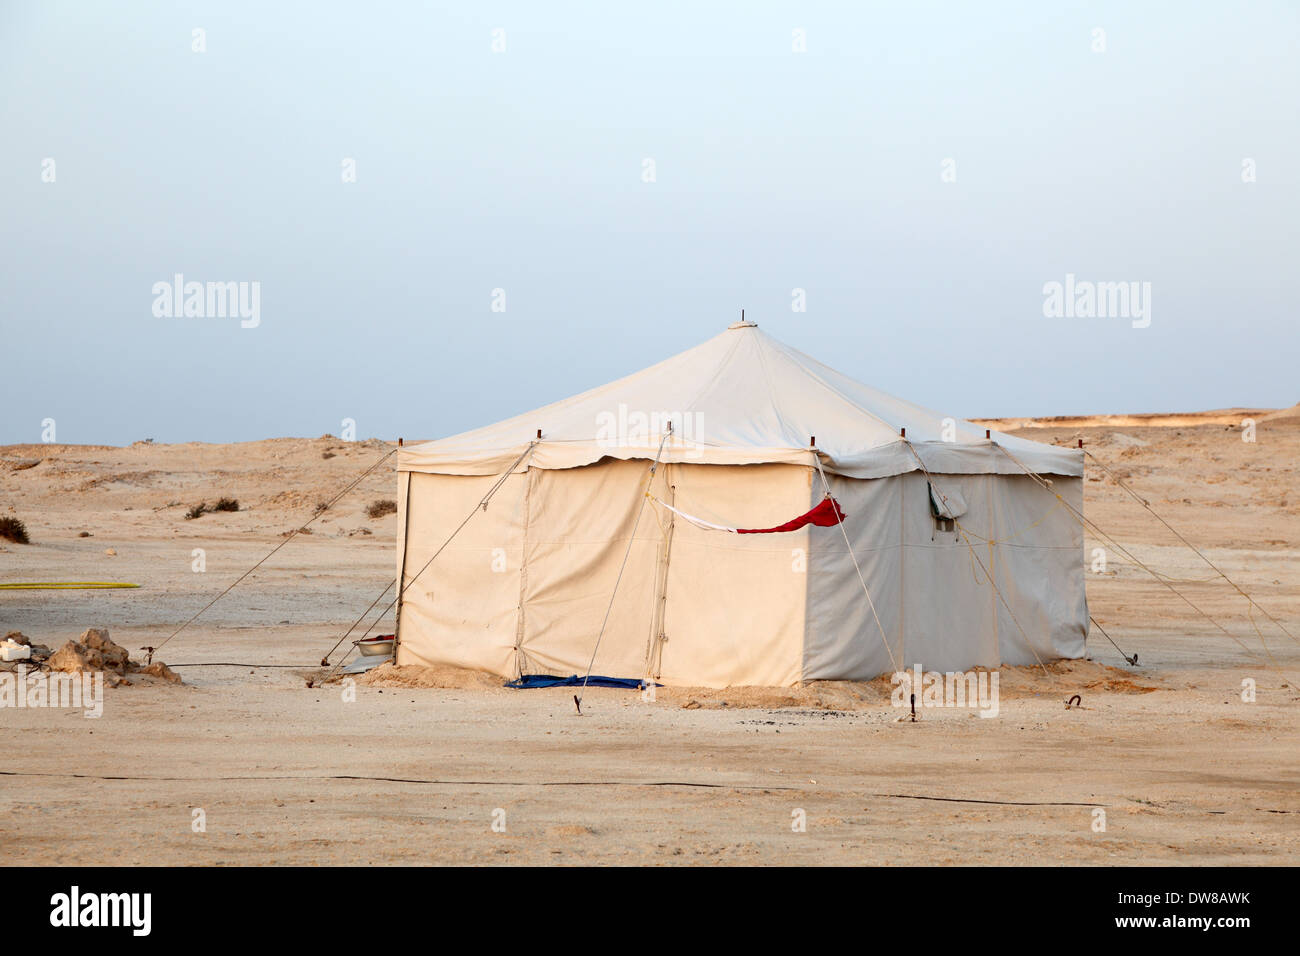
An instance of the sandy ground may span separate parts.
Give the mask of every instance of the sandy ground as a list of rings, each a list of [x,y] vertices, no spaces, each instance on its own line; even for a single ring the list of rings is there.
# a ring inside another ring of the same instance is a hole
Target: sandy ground
[[[1088,661],[1062,663],[1050,673],[1003,668],[1000,717],[983,720],[964,710],[923,710],[919,722],[900,721],[883,684],[816,683],[802,688],[660,689],[652,702],[635,692],[590,689],[580,718],[567,690],[513,692],[482,675],[451,672],[380,672],[358,683],[351,701],[338,683],[308,688],[321,657],[394,574],[395,517],[366,518],[367,503],[394,496],[395,480],[387,464],[159,653],[187,683],[110,689],[100,720],[70,709],[0,709],[0,852],[8,863],[246,864],[309,863],[1279,864],[1300,861],[1300,696],[1281,675],[1300,677],[1300,648],[1246,603],[1096,467],[1086,483],[1086,513],[1228,627],[1233,641],[1140,570],[1111,553],[1107,573],[1088,577],[1092,614],[1140,665],[1134,669],[1094,630]],[[0,543],[0,581],[136,581],[139,591],[0,591],[0,632],[15,629],[54,647],[96,625],[136,655],[160,641],[392,446],[321,439],[281,439],[236,445],[14,446],[0,448],[0,512],[24,519],[34,543]],[[1207,414],[1006,421],[1024,436],[1089,448],[1300,636],[1300,414],[1237,409]],[[244,509],[185,520],[187,507],[228,494]],[[1242,679],[1257,681],[1257,702],[1241,701]],[[1240,421],[1256,419],[1256,442],[1241,441]],[[204,549],[206,572],[194,572],[194,548]],[[1066,710],[1065,696],[1078,691],[1084,707]]]

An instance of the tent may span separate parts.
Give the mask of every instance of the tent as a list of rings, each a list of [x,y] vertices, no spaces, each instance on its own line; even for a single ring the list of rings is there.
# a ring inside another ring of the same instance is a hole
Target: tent
[[[707,342],[626,378],[491,426],[399,451],[398,664],[451,664],[510,677],[590,673],[692,686],[789,685],[812,679],[866,679],[905,668],[951,671],[1083,656],[1087,627],[1082,528],[1066,506],[1082,510],[1083,452],[1003,435],[923,408],[861,384],[770,337],[750,322],[739,322]]]

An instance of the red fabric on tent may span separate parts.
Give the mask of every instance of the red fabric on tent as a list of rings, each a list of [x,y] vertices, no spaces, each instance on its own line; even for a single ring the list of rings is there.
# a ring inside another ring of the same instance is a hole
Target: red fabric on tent
[[[779,526],[763,529],[737,529],[738,534],[759,534],[788,532],[798,530],[808,525],[823,527],[832,527],[844,518],[845,514],[837,501],[832,497],[828,496],[810,511]]]

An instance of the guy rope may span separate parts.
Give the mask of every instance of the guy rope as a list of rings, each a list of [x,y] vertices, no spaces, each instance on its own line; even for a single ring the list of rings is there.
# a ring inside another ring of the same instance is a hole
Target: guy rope
[[[881,623],[873,600],[843,522],[842,512],[836,507],[837,524],[843,535],[848,553],[851,559],[876,624],[882,642],[890,658],[895,674],[903,672],[896,657]],[[820,476],[825,493],[830,498],[831,490],[820,460],[820,454],[814,446],[811,450],[815,466]]]
[[[1117,485],[1138,502],[1187,547],[1199,557],[1227,583],[1282,631],[1294,641],[1298,640],[1286,627],[1256,601],[1200,550],[1174,528],[1116,474],[1094,455],[1085,450],[1085,455],[1095,463],[1114,480]]]
[[[306,522],[295,529],[271,551],[234,581],[170,634],[156,647],[145,648],[147,654],[145,663],[151,663],[153,655],[233,589],[255,571],[295,537],[326,512],[397,451],[397,447],[390,450],[370,466]]]
[[[501,475],[488,491],[419,570],[400,589],[397,595],[370,625],[362,636],[361,640],[365,639],[379,622],[388,614],[405,593],[428,568],[458,534],[480,510],[486,511],[489,502],[507,479],[533,451],[539,442],[531,441],[527,447]],[[328,655],[333,653],[396,583],[395,581],[388,585],[375,600],[322,659],[322,666],[327,666]],[[321,682],[330,680],[342,666],[341,661]]]
[[[1029,468],[1000,444],[994,443],[996,447],[1036,482],[1051,494],[1055,496],[1086,530],[1092,531],[1097,537],[1110,545],[1123,557],[1144,570],[1253,657],[1260,659],[1256,652],[1178,589],[1168,578],[1148,566],[1120,544],[1110,535],[1072,506],[1041,477]],[[1300,688],[1300,683],[1283,671],[1266,644],[1261,640],[1269,661],[1263,666],[1270,666],[1294,688]],[[1252,601],[1252,605],[1259,606]]]
[[[673,432],[672,421],[669,421],[648,474],[646,488],[637,511],[627,545],[602,622],[584,678],[580,692],[573,696],[578,715],[581,715],[581,703],[586,690],[594,663],[630,554],[638,527],[647,502],[650,497],[649,492],[666,442]]]
[[[973,559],[978,563],[995,594],[1015,624],[1026,644],[1034,655],[1040,667],[1049,678],[1056,680],[1056,675],[1049,671],[1034,645],[998,586],[992,574],[979,557],[970,541],[967,531],[955,517],[954,524],[960,531]],[[916,459],[921,470],[929,482],[946,502],[948,497],[939,489],[923,460],[912,444],[904,435],[900,440],[906,445]],[[990,526],[990,547],[994,543]]]

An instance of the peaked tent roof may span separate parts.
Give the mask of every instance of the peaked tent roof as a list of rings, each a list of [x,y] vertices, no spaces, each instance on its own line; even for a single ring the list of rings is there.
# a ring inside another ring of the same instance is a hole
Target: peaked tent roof
[[[510,467],[542,430],[542,439],[521,468],[562,469],[590,464],[603,458],[654,459],[670,419],[673,431],[663,446],[663,461],[712,464],[810,463],[813,436],[826,471],[857,478],[876,478],[919,470],[909,442],[933,474],[1023,474],[1023,469],[995,446],[1000,445],[1035,472],[1071,476],[1083,475],[1083,452],[996,433],[987,441],[982,427],[955,419],[955,440],[943,441],[945,416],[859,383],[763,333],[753,323],[737,323],[698,346],[627,377],[493,425],[401,450],[398,470],[456,475],[496,475]]]

